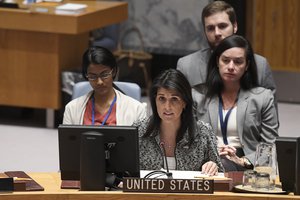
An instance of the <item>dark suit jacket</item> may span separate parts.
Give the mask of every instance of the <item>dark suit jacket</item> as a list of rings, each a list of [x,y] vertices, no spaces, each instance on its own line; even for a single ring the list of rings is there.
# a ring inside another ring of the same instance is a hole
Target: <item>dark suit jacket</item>
[[[177,69],[181,71],[186,77],[191,85],[192,86],[193,86],[204,83],[206,79],[207,73],[207,66],[211,53],[211,49],[209,48],[205,48],[194,53],[186,56],[179,59],[177,65]],[[255,59],[257,66],[258,78],[258,82],[260,86],[272,90],[275,95],[275,93],[276,87],[271,70],[269,64],[265,58],[259,55],[255,54]]]
[[[246,157],[254,164],[255,154],[256,150],[256,146],[261,142],[271,143],[275,143],[275,140],[278,135],[278,119],[276,109],[274,103],[274,98],[271,90],[259,87],[247,91],[241,90],[239,94],[237,105],[237,117],[236,115],[238,134],[239,138]],[[215,134],[217,133],[218,123],[219,118],[218,113],[219,100],[217,96],[209,100],[205,100],[205,95],[199,88],[195,87],[192,91],[196,110],[196,114],[199,119],[211,124]]]

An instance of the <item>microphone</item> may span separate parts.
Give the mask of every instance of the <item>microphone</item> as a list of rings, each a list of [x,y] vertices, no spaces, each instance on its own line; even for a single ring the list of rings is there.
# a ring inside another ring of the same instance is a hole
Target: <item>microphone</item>
[[[164,156],[164,158],[166,165],[166,170],[167,170],[166,174],[168,178],[168,179],[172,179],[173,177],[172,178],[172,174],[173,173],[169,172],[169,169],[167,159],[166,152],[164,144],[164,142],[160,142],[160,144],[162,148]]]

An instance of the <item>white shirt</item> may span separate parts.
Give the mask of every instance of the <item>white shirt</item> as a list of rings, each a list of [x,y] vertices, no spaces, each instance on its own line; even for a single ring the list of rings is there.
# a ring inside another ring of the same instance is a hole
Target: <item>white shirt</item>
[[[241,147],[240,139],[239,138],[237,128],[237,122],[236,117],[237,109],[236,105],[232,110],[230,115],[228,119],[227,130],[227,137],[228,145],[230,145],[236,147]],[[218,146],[222,146],[224,145],[223,138],[221,130],[220,119],[218,119],[218,130],[217,132]],[[229,110],[223,110],[223,120],[225,120],[225,117]]]
[[[175,170],[176,168],[176,164],[175,157],[166,157],[167,159],[168,166],[169,170]],[[165,160],[164,162],[164,168],[167,169],[166,166]]]

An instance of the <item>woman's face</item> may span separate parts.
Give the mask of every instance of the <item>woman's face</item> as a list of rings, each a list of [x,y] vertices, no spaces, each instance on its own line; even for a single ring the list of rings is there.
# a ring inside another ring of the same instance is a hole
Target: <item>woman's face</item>
[[[186,105],[186,104],[177,92],[174,90],[162,88],[159,88],[157,92],[156,101],[157,110],[158,114],[162,121],[167,122],[172,122],[172,123],[176,122],[180,123],[181,115],[182,112]]]
[[[87,70],[87,77],[92,87],[97,94],[104,95],[108,94],[109,90],[110,92],[112,88],[113,78],[113,72],[112,68],[103,65],[95,64],[90,64]]]
[[[218,62],[219,66],[219,72],[222,79],[225,84],[228,83],[237,83],[239,84],[241,78],[247,69],[247,63],[245,53],[245,49],[243,48],[235,47],[233,48],[227,49],[227,50],[223,52],[219,58]]]

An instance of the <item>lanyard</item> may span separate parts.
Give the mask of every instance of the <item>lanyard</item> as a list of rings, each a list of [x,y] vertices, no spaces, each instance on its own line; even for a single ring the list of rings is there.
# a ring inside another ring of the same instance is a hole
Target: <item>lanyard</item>
[[[105,124],[108,118],[112,111],[112,110],[117,98],[116,99],[116,94],[115,96],[106,115],[101,125],[102,126]],[[92,97],[92,125],[96,124],[95,123],[95,103],[94,94]]]
[[[225,116],[225,118],[223,121],[223,107],[222,98],[220,95],[219,100],[219,114],[221,130],[224,144],[227,145],[228,145],[227,136],[227,130],[228,120],[232,110],[233,110],[234,106],[234,105],[229,109]],[[234,102],[237,102],[237,98],[236,101]]]

